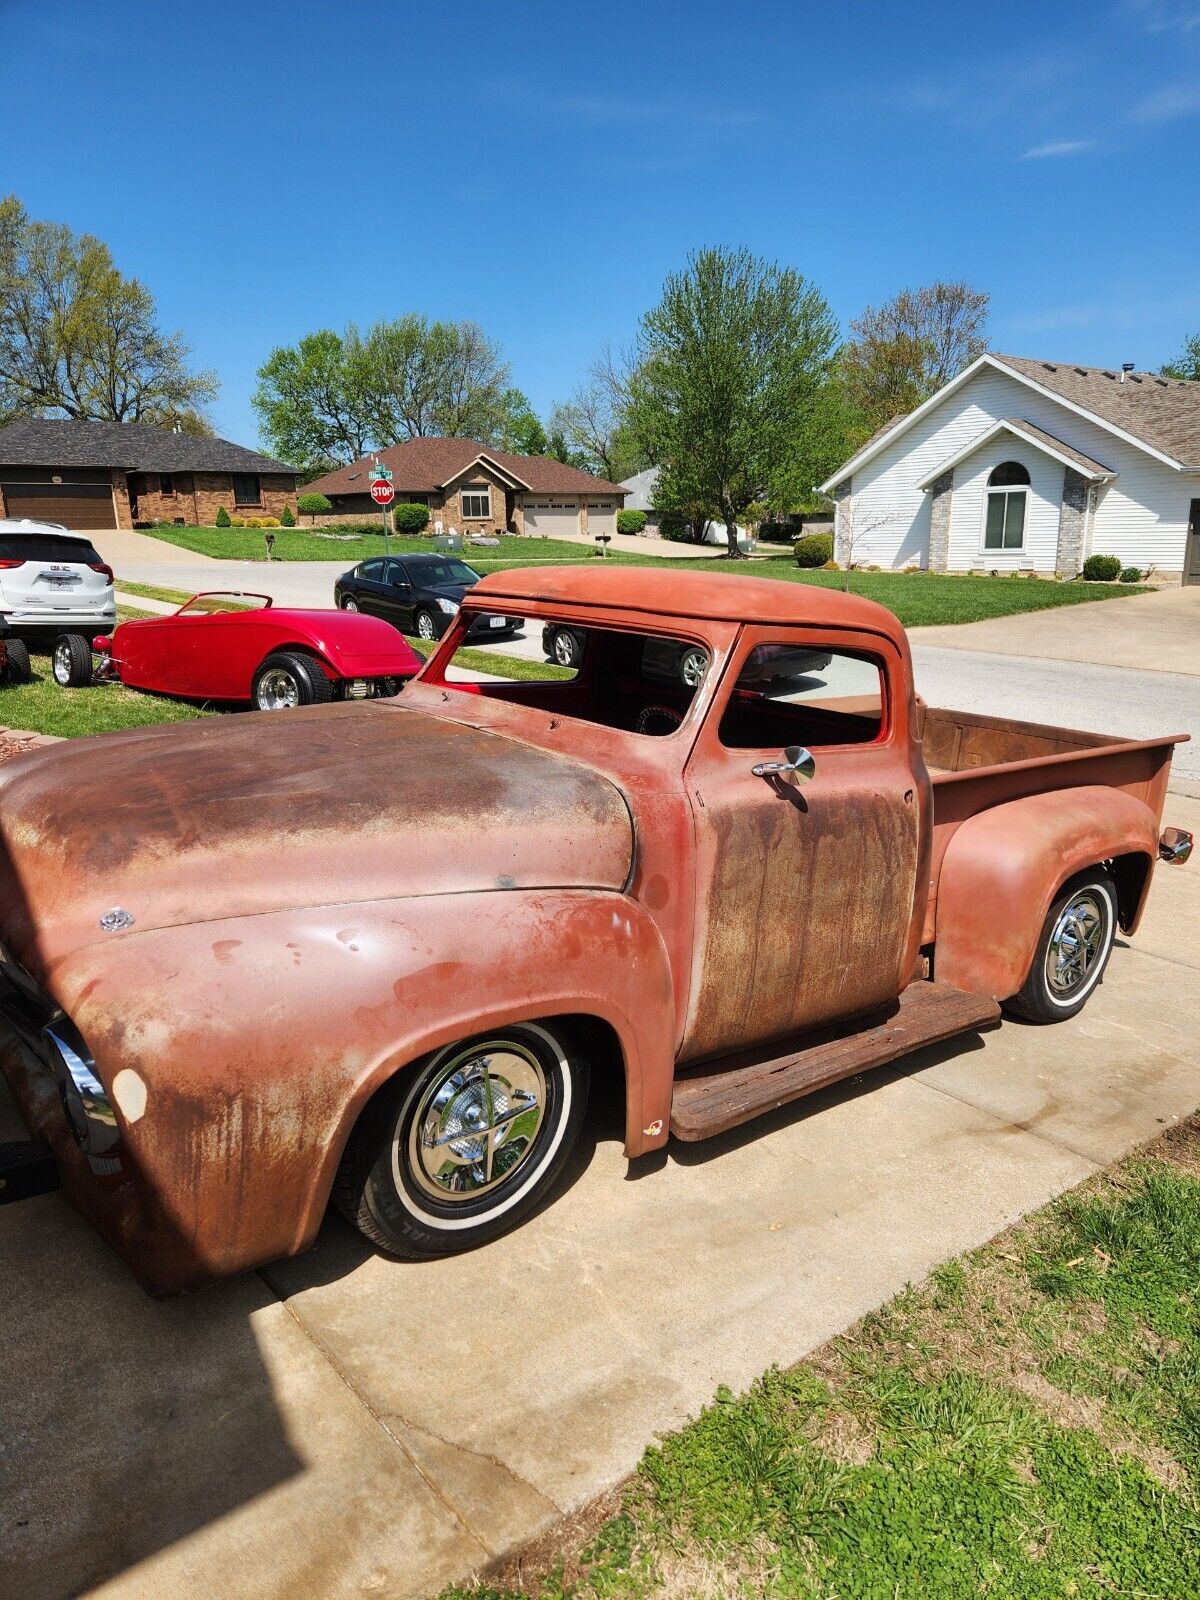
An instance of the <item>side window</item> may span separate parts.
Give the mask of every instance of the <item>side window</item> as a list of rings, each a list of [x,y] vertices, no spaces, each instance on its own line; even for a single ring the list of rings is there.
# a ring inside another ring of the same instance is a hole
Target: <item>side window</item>
[[[410,583],[408,572],[402,564],[395,560],[388,560],[385,580],[390,586],[405,585]]]
[[[384,562],[380,560],[369,560],[360,564],[357,570],[357,575],[361,578],[368,581],[382,581]]]
[[[769,643],[756,646],[745,660],[717,731],[721,744],[734,749],[772,750],[796,744],[810,748],[871,743],[879,738],[884,725],[884,678],[880,664],[871,657],[801,648],[791,643]]]

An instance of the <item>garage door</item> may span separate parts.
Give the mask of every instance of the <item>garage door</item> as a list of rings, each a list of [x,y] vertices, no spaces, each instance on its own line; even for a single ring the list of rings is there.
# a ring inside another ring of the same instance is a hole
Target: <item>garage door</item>
[[[546,501],[542,502],[526,502],[524,506],[524,520],[526,533],[539,535],[560,536],[579,532],[579,503]]]
[[[589,531],[594,537],[603,534],[611,535],[615,534],[615,506],[610,505],[606,506],[591,505],[588,513]]]
[[[10,518],[27,518],[58,523],[72,529],[83,530],[116,528],[112,489],[106,485],[32,484],[2,484],[6,514]]]

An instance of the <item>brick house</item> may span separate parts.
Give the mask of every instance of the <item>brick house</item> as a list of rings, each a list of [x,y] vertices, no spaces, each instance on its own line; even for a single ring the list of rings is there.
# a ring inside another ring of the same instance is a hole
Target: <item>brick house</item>
[[[397,503],[414,502],[429,506],[431,529],[438,523],[461,532],[511,532],[560,536],[565,533],[614,533],[616,512],[624,505],[625,488],[545,457],[512,455],[463,438],[417,438],[380,450],[305,486],[304,492],[321,492],[332,502],[332,521],[380,514],[368,491],[376,459],[392,471]]]
[[[0,516],[53,521],[74,529],[93,531],[161,522],[212,525],[221,506],[232,516],[279,516],[286,504],[295,510],[298,471],[281,462],[221,439],[194,436],[140,424],[35,419],[17,422],[0,429]]]

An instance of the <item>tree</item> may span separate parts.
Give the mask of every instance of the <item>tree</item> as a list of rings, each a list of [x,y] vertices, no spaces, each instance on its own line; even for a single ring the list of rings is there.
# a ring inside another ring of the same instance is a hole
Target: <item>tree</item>
[[[798,273],[760,260],[744,250],[710,249],[691,256],[685,271],[668,277],[660,304],[642,319],[636,367],[631,377],[627,424],[645,456],[660,465],[655,507],[693,520],[710,515],[726,523],[729,557],[738,556],[737,524],[756,501],[784,509],[806,494],[815,480],[814,422],[819,419],[836,342],[836,324],[824,297]]]
[[[0,419],[47,416],[155,424],[194,433],[213,432],[203,409],[219,392],[214,374],[189,369],[189,348],[180,333],[165,334],[157,325],[154,297],[138,280],[122,276],[105,244],[91,234],[76,235],[67,225],[31,220],[15,195],[0,201]]]
[[[841,353],[840,373],[851,409],[857,416],[859,437],[865,437],[898,415],[914,409],[985,351],[989,295],[960,282],[939,281],[914,291],[905,289],[880,308],[869,307],[850,325],[852,337]]]
[[[551,438],[559,437],[576,464],[614,483],[652,464],[642,453],[628,423],[631,359],[616,355],[607,347],[591,368],[587,380],[563,403],[555,407],[550,416]]]
[[[1161,376],[1175,379],[1200,382],[1200,333],[1185,339],[1183,353],[1172,362],[1165,364],[1161,369]]]
[[[513,454],[535,456],[543,456],[550,453],[550,442],[544,427],[534,411],[527,397],[519,389],[509,388],[502,399],[504,412],[499,436],[495,441],[497,447]]]
[[[260,369],[253,402],[273,449],[303,466],[354,461],[372,447],[378,449],[415,436],[466,436],[499,446],[513,415],[509,371],[497,348],[474,323],[433,322],[412,312],[397,319],[374,324],[363,333],[352,323],[341,334],[327,328],[305,336],[295,346],[274,348]]]
[[[299,496],[297,502],[297,509],[302,514],[309,515],[311,525],[315,525],[317,515],[327,515],[332,509],[330,500],[323,494],[318,492],[307,492]]]

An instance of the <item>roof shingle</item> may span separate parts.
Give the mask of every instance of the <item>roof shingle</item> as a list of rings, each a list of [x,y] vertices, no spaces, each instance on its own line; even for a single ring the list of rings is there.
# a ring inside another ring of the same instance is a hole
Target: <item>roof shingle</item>
[[[510,455],[466,438],[413,438],[366,455],[307,486],[309,491],[331,496],[369,492],[370,468],[376,458],[391,470],[397,496],[402,498],[405,493],[428,493],[442,488],[470,466],[481,453],[534,493],[625,493],[622,487],[547,457]]]
[[[0,428],[0,467],[119,468],[132,471],[173,472],[210,471],[299,476],[296,468],[223,439],[178,433],[145,424],[55,419],[27,419]]]
[[[1160,451],[1187,467],[1200,467],[1200,382],[1164,378],[1152,373],[1129,373],[1122,379],[1121,371],[996,354],[992,359]]]

